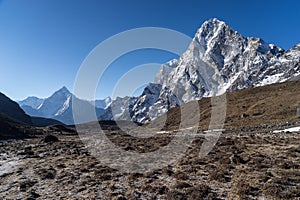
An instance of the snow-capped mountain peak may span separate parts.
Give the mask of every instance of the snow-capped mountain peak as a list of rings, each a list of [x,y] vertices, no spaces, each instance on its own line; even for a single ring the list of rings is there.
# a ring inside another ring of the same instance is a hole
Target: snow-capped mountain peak
[[[20,104],[24,111],[28,114],[34,116],[42,117],[51,118],[55,119],[67,124],[71,124],[74,123],[73,120],[72,103],[75,99],[82,108],[82,109],[86,108],[90,108],[93,106],[93,102],[79,99],[72,94],[66,87],[62,87],[62,88],[56,91],[48,98],[42,99],[41,104],[35,107],[31,107],[28,102],[26,105],[23,100],[18,103],[23,102],[23,105]],[[102,103],[104,107],[97,107],[96,105],[95,109],[97,116],[103,115],[105,106],[106,108],[110,104],[111,100],[110,98],[107,98],[103,100],[96,100]],[[35,97],[31,97],[25,101],[26,103],[30,100],[34,100],[39,99]]]
[[[64,86],[62,88],[54,92],[54,94],[50,97],[57,97],[55,96],[59,97],[57,96],[62,97],[67,97],[73,94]]]
[[[160,93],[155,95],[155,100],[152,99],[153,104],[147,106],[150,108],[156,105],[160,105],[160,108],[166,110],[179,104],[215,95],[220,95],[226,92],[280,82],[287,80],[292,77],[300,75],[300,44],[287,51],[273,44],[269,44],[260,38],[250,37],[245,37],[230,28],[226,23],[215,18],[205,21],[199,29],[185,53],[177,60],[168,62],[162,65],[155,78],[155,83],[161,85],[161,89]],[[152,119],[158,116],[159,109],[152,112],[151,109],[140,108],[135,104],[132,116],[140,116],[133,119],[141,122],[146,120]],[[148,97],[154,94],[148,87],[136,102],[140,105],[146,105],[144,101],[150,102]],[[166,97],[160,99],[166,91],[172,99],[177,98],[171,106],[165,101]],[[143,113],[142,110],[149,110],[150,113]],[[152,113],[153,118],[148,114]]]
[[[209,38],[213,38],[225,31],[225,29],[229,29],[229,27],[226,23],[215,18],[213,18],[203,23],[201,27],[200,27],[195,35],[195,39],[200,39],[197,41],[201,41],[201,38],[205,38],[208,40]],[[205,44],[203,43],[199,42],[201,43],[199,44]]]
[[[50,117],[59,115],[59,113],[61,114],[68,106],[69,108],[69,102],[72,96],[72,95],[69,90],[65,87],[62,87],[62,88],[53,93],[50,97],[45,99],[42,104],[38,107],[38,111],[44,115],[43,117]]]

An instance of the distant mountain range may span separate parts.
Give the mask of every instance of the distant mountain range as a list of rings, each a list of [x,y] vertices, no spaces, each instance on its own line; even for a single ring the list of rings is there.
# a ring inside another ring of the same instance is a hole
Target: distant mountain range
[[[176,60],[172,60],[167,63],[162,65],[154,79],[154,83],[149,83],[139,97],[126,97],[118,98],[113,101],[109,98],[95,102],[97,117],[103,120],[130,120],[138,122],[148,122],[167,112],[171,108],[178,106],[193,100],[198,100],[204,97],[209,97],[227,92],[271,84],[286,81],[290,79],[299,79],[300,73],[300,43],[287,51],[273,44],[269,44],[259,38],[245,37],[230,28],[226,23],[216,19],[210,19],[202,25],[195,35],[185,53]],[[45,100],[34,97],[30,97],[22,101],[18,102],[27,114],[35,116],[46,117],[56,119],[68,124],[73,123],[71,107],[72,98],[77,98],[64,87]],[[91,102],[83,101],[82,99],[83,104],[91,105]]]
[[[97,100],[94,102],[89,101],[81,100],[74,96],[66,87],[62,87],[62,88],[55,92],[48,98],[42,99],[35,97],[29,97],[24,100],[18,102],[21,107],[28,115],[46,118],[50,118],[58,120],[66,124],[73,124],[72,102],[74,98],[82,104],[82,107],[87,107],[85,106],[91,107],[93,103],[94,103],[97,116],[100,117],[105,111],[104,109],[111,103],[111,99],[109,97],[102,100]]]

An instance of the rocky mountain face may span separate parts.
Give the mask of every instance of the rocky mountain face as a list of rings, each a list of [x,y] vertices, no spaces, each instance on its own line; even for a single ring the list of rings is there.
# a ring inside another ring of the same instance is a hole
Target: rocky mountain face
[[[144,122],[149,121],[167,112],[169,108],[174,107],[181,104],[180,103],[177,98],[167,87],[163,88],[161,84],[149,83],[145,88],[142,94],[138,97],[117,97],[117,99],[112,101],[110,105],[106,110],[105,114],[100,116],[100,120],[129,120],[137,122]]]
[[[132,116],[132,109],[137,100],[137,97],[131,97],[125,96],[127,97],[118,97],[114,100],[111,103],[105,110],[104,114],[99,117],[100,120],[131,120]]]
[[[6,96],[4,94],[0,93],[0,113],[3,118],[7,118],[20,123],[25,124],[31,125],[32,123],[30,116],[29,116],[22,110],[18,104]]]
[[[174,107],[178,105],[180,105],[180,103],[177,97],[172,93],[168,87],[164,87],[163,89],[161,84],[156,84],[150,83],[144,90],[142,94],[137,100],[134,105],[132,111],[132,120],[138,122],[142,122],[149,121],[163,114],[168,111],[169,108]]]
[[[300,74],[299,62],[300,60],[300,52],[297,46],[288,51],[284,51],[283,49],[272,44],[268,44],[259,38],[247,38],[234,31],[225,23],[216,19],[211,19],[203,24],[194,37],[186,52],[178,59],[176,67],[172,67],[171,71],[166,71],[169,73],[161,73],[165,71],[161,69],[158,75],[164,77],[163,80],[156,79],[156,83],[160,84],[164,87],[169,87],[181,102],[186,102],[210,96],[214,94],[222,94],[228,91],[236,90],[275,83],[284,81],[292,77]]]
[[[149,84],[145,89],[143,93],[136,101],[131,112],[132,120],[140,122],[145,122],[151,120],[164,113],[171,108],[193,100],[198,100],[204,97],[208,97],[222,94],[226,92],[266,85],[285,81],[294,77],[300,76],[300,44],[286,51],[279,47],[273,44],[269,44],[259,38],[245,37],[233,30],[225,23],[216,19],[210,19],[203,24],[194,37],[186,52],[177,60],[173,60],[161,66],[160,70],[155,78],[155,84]]]
[[[19,139],[28,137],[26,129],[30,129],[30,125],[33,125],[31,117],[24,112],[17,103],[12,100],[5,95],[1,93],[0,94],[0,140],[14,139],[18,138]]]

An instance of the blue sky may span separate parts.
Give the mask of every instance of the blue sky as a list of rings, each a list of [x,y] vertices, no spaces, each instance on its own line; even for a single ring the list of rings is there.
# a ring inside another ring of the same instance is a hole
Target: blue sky
[[[261,37],[267,42],[276,44],[287,49],[300,42],[300,28],[299,24],[300,14],[300,1],[260,1],[256,0],[246,1],[199,1],[143,0],[118,0],[101,0],[97,1],[85,0],[0,0],[0,91],[4,93],[13,99],[18,100],[30,96],[46,97],[59,88],[66,86],[72,90],[76,74],[83,60],[94,47],[106,39],[118,33],[129,29],[143,27],[161,27],[173,29],[179,31],[192,37],[204,21],[214,17],[224,21],[234,29],[245,36]],[[97,91],[97,98],[102,98],[110,94],[114,84],[124,73],[137,65],[148,63],[163,63],[177,56],[176,55],[156,50],[148,50],[144,51],[137,51],[121,57],[113,63],[100,85],[104,84]]]

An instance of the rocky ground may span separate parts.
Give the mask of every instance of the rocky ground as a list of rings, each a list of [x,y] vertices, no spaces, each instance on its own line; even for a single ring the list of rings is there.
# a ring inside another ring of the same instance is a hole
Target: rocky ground
[[[195,199],[300,199],[300,132],[275,133],[271,130],[293,126],[300,124],[294,123],[263,127],[248,127],[236,129],[224,130],[213,150],[205,158],[199,158],[198,153],[204,138],[201,133],[191,144],[185,155],[176,162],[163,168],[144,173],[124,173],[106,166],[99,160],[93,157],[77,135],[64,132],[51,131],[59,140],[55,142],[55,137],[45,139],[45,135],[40,135],[35,138],[26,140],[16,140],[0,143],[0,199]],[[137,148],[146,144],[141,140],[119,134],[111,134],[107,136],[117,145],[127,150],[143,152],[149,150],[154,150],[169,141],[169,137],[161,139],[152,138],[147,147],[141,150]]]
[[[61,125],[42,127],[19,126],[12,122],[3,123],[0,130],[5,128],[9,131],[4,136],[14,135],[18,140],[0,142],[0,199],[171,199],[269,199],[300,199],[300,132],[272,132],[278,130],[300,126],[300,120],[296,115],[300,96],[299,92],[300,82],[289,82],[235,92],[227,94],[226,116],[222,133],[216,144],[207,156],[200,158],[199,154],[203,142],[207,142],[208,126],[212,120],[211,113],[212,108],[218,108],[218,104],[210,98],[201,99],[197,104],[192,102],[170,110],[165,121],[159,118],[148,124],[142,125],[135,129],[139,137],[148,133],[142,131],[146,129],[152,134],[157,134],[148,138],[133,137],[122,132],[112,120],[99,122],[112,143],[127,152],[137,152],[141,155],[147,155],[167,145],[174,138],[174,134],[187,133],[188,129],[176,133],[185,123],[185,128],[192,127],[199,129],[196,137],[189,144],[185,154],[176,161],[161,168],[142,173],[134,173],[124,172],[108,167],[102,157],[94,158],[84,143],[91,138],[97,138],[93,129],[93,123],[81,125],[85,132],[84,137],[79,137],[74,131],[74,127]],[[134,124],[129,125],[125,120],[117,124],[126,129],[133,128]],[[17,134],[29,136],[26,140]],[[225,110],[220,108],[217,117]],[[97,146],[99,140],[93,140]],[[56,137],[45,137],[50,134]]]

